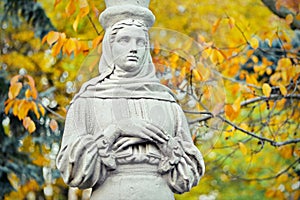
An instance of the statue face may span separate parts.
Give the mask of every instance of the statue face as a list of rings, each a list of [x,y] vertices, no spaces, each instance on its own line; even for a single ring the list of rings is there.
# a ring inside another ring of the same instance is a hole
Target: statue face
[[[114,62],[118,67],[127,72],[133,72],[137,71],[141,69],[142,65],[143,58],[146,52],[146,48],[147,40],[145,33],[141,28],[134,26],[126,26],[118,31],[116,35],[114,40],[111,45],[112,49],[112,55],[114,59]]]

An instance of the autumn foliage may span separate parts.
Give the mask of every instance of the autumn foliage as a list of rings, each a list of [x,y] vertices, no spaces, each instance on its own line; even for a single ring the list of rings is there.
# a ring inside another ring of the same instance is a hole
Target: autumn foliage
[[[216,0],[178,1],[163,1],[151,0],[150,8],[156,16],[154,27],[150,31],[152,56],[160,81],[173,90],[188,119],[194,141],[204,155],[207,171],[200,183],[188,193],[181,195],[176,195],[176,199],[295,199],[300,199],[300,136],[300,85],[300,23],[299,0],[251,0],[224,1]],[[0,134],[0,196],[6,199],[23,199],[33,197],[67,199],[68,188],[64,185],[55,167],[55,160],[63,128],[64,117],[70,100],[84,81],[96,75],[104,31],[98,22],[98,15],[105,9],[104,0],[76,0],[30,1],[6,0],[1,3],[1,15],[0,96],[1,121]],[[78,190],[75,195],[84,197],[84,192]]]

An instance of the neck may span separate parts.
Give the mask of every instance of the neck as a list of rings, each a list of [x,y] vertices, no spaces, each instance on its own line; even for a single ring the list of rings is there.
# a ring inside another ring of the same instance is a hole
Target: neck
[[[120,79],[123,78],[133,78],[137,76],[140,71],[141,70],[130,71],[126,71],[119,67],[120,66],[115,65],[114,68],[114,69],[113,73],[111,77],[114,78]]]

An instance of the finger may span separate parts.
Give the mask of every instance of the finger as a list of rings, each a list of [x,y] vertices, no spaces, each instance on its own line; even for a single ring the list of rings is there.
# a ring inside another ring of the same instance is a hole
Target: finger
[[[160,128],[151,123],[147,123],[146,128],[152,131],[153,132],[155,132],[157,136],[158,136],[166,141],[169,140],[169,136],[167,136],[165,132]]]
[[[116,141],[118,142],[115,142],[114,146],[117,147],[119,147],[124,143],[130,139],[127,137],[121,137],[121,138]]]
[[[145,142],[145,140],[140,138],[133,138],[131,139],[130,139],[123,143],[123,144],[118,148],[123,149],[131,145],[143,143],[141,142]]]
[[[155,141],[162,143],[165,143],[166,141],[165,139],[160,137],[160,136],[155,133],[157,132],[152,132],[154,131],[147,129],[146,127],[142,130],[142,134],[143,133],[150,137]]]

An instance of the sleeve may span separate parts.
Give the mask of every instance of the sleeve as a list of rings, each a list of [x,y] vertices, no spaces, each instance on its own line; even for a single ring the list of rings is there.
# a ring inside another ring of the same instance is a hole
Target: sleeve
[[[100,133],[94,133],[95,130],[93,120],[89,107],[88,99],[78,98],[70,107],[67,114],[62,141],[61,148],[56,159],[56,164],[61,173],[62,177],[66,184],[73,187],[78,187],[82,189],[93,187],[96,183],[99,184],[103,183],[107,174],[107,168],[115,169],[116,165],[113,153],[110,149],[110,145],[106,137]]]
[[[175,137],[169,139],[168,143],[165,146],[162,151],[163,152],[163,156],[159,165],[159,172],[162,173],[167,180],[169,186],[174,193],[178,193],[180,194],[189,191],[193,187],[197,185],[200,179],[203,175],[205,171],[205,167],[202,155],[198,149],[194,144],[192,140],[187,121],[185,116],[182,110],[178,104],[175,105],[176,109],[174,109],[176,113],[176,128]]]

